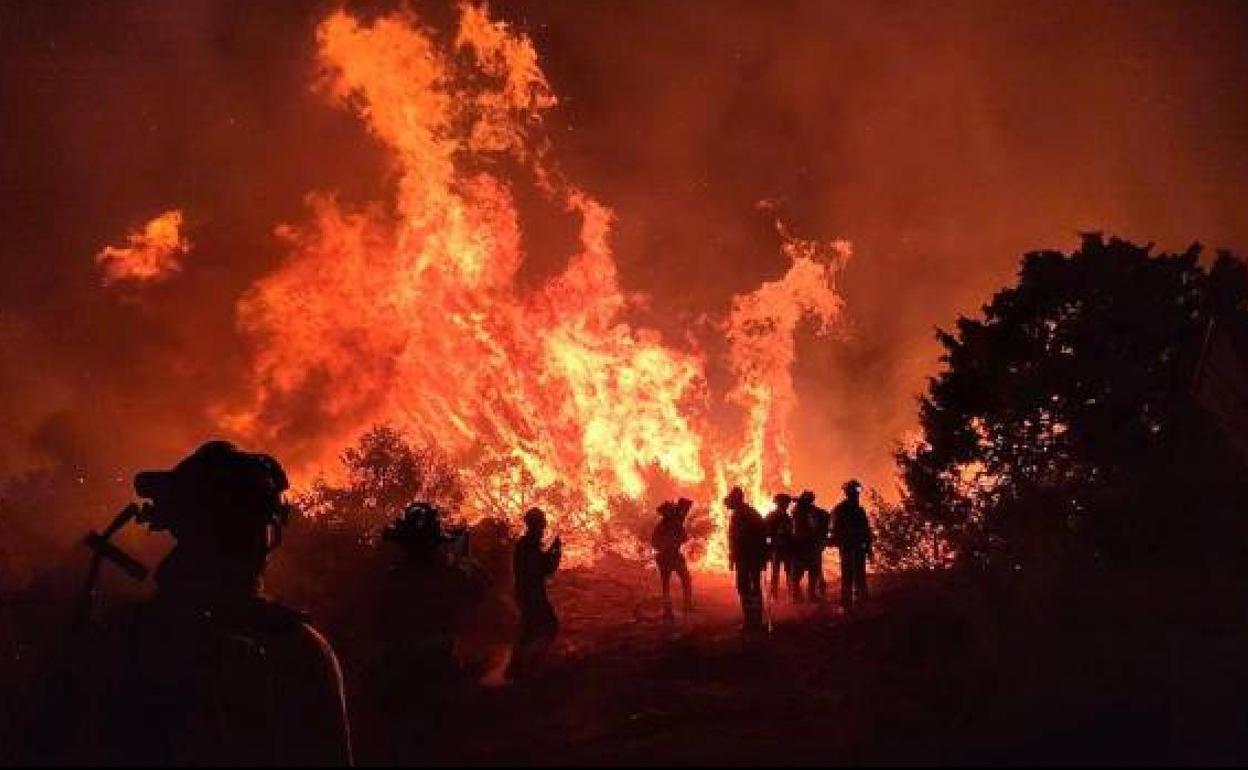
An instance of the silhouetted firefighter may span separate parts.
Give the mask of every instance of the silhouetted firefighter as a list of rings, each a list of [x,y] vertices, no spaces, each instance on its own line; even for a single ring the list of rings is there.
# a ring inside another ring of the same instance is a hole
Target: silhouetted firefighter
[[[789,511],[792,500],[791,496],[785,493],[779,493],[772,498],[775,506],[765,519],[767,536],[768,554],[771,569],[770,576],[769,596],[773,601],[778,598],[780,573],[783,569],[787,589],[792,595],[795,590],[793,549],[794,531],[793,519]]]
[[[441,511],[429,503],[417,502],[410,505],[382,532],[382,539],[398,547],[399,557],[392,566],[382,586],[382,595],[376,604],[380,616],[376,619],[377,637],[386,641],[383,651],[371,663],[370,677],[381,692],[402,699],[437,690],[437,685],[452,682],[460,674],[460,664],[454,653],[454,639],[461,619],[484,597],[487,587],[483,574],[469,558],[466,530],[450,530],[443,524]]]
[[[516,600],[520,616],[520,627],[508,671],[510,677],[520,676],[543,655],[553,641],[558,631],[558,620],[547,594],[547,581],[557,570],[561,560],[562,546],[560,538],[556,537],[548,549],[543,547],[543,537],[547,524],[545,513],[537,508],[531,508],[524,515],[526,531],[515,546],[513,566]]]
[[[845,499],[834,508],[831,543],[839,549],[841,578],[841,604],[847,609],[867,599],[866,562],[871,553],[873,537],[866,511],[860,503],[861,483],[852,478],[843,485]]]
[[[742,604],[744,627],[747,632],[761,629],[763,625],[763,603],[761,576],[765,566],[767,554],[766,537],[766,525],[761,515],[745,501],[744,494],[740,487],[734,487],[723,502],[731,512],[729,527],[729,567],[736,572],[736,586]]]
[[[670,620],[674,618],[670,593],[671,574],[676,573],[681,582],[683,597],[683,610],[687,615],[692,609],[692,587],[691,576],[681,548],[688,539],[685,527],[685,521],[693,503],[685,497],[675,502],[665,501],[657,507],[660,519],[653,532],[651,540],[660,577],[665,619]]]
[[[331,647],[302,614],[261,597],[261,578],[268,556],[280,542],[288,511],[281,498],[288,482],[279,462],[266,455],[242,452],[227,442],[211,441],[169,470],[139,473],[134,481],[137,494],[151,502],[129,506],[103,536],[87,538],[97,552],[113,560],[116,549],[106,541],[128,518],[172,534],[177,544],[156,570],[157,594],[152,601],[131,609],[116,627],[116,639],[110,639],[98,739],[104,763],[130,765],[346,765],[351,757],[340,670]]]
[[[823,569],[823,553],[828,541],[830,517],[827,511],[814,505],[815,494],[807,489],[799,496],[793,514],[795,534],[796,589],[794,598],[801,599],[801,580],[804,575],[807,581],[807,592],[811,601],[822,601],[826,596],[826,580]]]

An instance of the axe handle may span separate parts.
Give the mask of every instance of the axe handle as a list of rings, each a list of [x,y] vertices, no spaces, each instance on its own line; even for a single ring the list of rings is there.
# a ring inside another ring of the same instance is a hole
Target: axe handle
[[[94,596],[94,589],[99,573],[102,558],[99,552],[93,550],[87,576],[77,598],[69,630],[69,641],[72,642],[84,628],[91,616],[91,612]]]
[[[117,566],[133,579],[140,581],[145,580],[148,574],[148,568],[113,544],[103,535],[92,532],[85,537],[83,542],[99,556],[108,560]]]
[[[138,504],[132,502],[122,510],[102,533],[90,532],[82,541],[92,552],[90,566],[76,603],[69,631],[69,641],[71,645],[90,619],[95,586],[98,579],[102,560],[106,558],[115,563],[130,576],[140,581],[146,579],[148,568],[109,542],[111,537],[138,514],[140,508]]]

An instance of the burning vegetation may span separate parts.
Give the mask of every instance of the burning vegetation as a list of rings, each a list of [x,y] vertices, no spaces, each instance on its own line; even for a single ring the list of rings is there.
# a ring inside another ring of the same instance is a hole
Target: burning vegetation
[[[800,240],[779,227],[788,272],[735,299],[725,314],[703,327],[727,338],[728,387],[712,386],[708,357],[691,328],[678,345],[629,318],[646,301],[622,290],[611,248],[612,211],[561,173],[542,115],[557,103],[530,39],[490,17],[484,6],[462,4],[456,32],[445,39],[405,12],[363,22],[344,10],[333,13],[317,27],[318,92],[360,119],[389,155],[393,173],[390,198],[350,207],[324,191],[308,195],[309,220],[276,228],[290,249],[282,265],[251,287],[237,304],[238,323],[252,345],[251,395],[244,403],[219,406],[219,424],[250,443],[303,446],[302,482],[336,472],[336,454],[375,425],[388,425],[447,456],[472,476],[479,493],[462,497],[461,514],[471,520],[498,513],[491,504],[523,486],[527,503],[550,503],[556,528],[569,530],[569,557],[583,561],[598,555],[613,515],[650,498],[657,482],[716,499],[738,483],[755,499],[791,481],[789,424],[797,404],[792,378],[796,331],[804,321],[825,335],[838,329],[842,308],[835,281],[849,254],[848,244]],[[189,245],[180,232],[182,213],[173,210],[150,223],[124,249],[108,248],[99,257],[109,279],[155,282],[172,274]],[[516,201],[521,192],[538,196],[578,223],[578,245],[558,270],[533,287],[520,280],[526,262],[525,225]],[[724,565],[722,538],[713,538],[702,563]]]

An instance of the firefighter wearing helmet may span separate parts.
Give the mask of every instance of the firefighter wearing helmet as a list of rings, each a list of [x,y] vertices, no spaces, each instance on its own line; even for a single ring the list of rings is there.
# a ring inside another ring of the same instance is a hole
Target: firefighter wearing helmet
[[[848,610],[865,601],[868,595],[866,575],[866,563],[872,552],[873,537],[867,514],[860,501],[862,484],[854,478],[843,484],[844,499],[834,508],[831,539],[832,545],[838,549],[840,558],[842,606]]]
[[[210,441],[170,469],[138,473],[133,486],[144,500],[135,519],[155,531],[168,531],[176,543],[155,573],[157,588],[154,599],[131,608],[107,630],[116,633],[104,668],[110,682],[101,711],[102,763],[133,766],[220,765],[348,765],[351,757],[341,674],[333,650],[302,614],[266,598],[262,592],[262,576],[269,557],[279,544],[288,509],[282,498],[289,484],[280,463],[268,455],[245,452],[225,441]]]
[[[513,559],[513,573],[515,584],[515,598],[520,617],[520,629],[513,650],[508,672],[510,678],[521,676],[544,656],[557,635],[559,624],[554,608],[547,594],[547,582],[558,569],[562,555],[562,542],[556,536],[549,547],[544,547],[543,540],[547,527],[547,518],[544,511],[535,507],[526,511],[523,517],[525,532],[516,543]]]

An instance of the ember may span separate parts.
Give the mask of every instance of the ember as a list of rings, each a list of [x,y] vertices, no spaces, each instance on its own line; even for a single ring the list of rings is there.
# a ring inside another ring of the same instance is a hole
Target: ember
[[[106,284],[124,283],[143,284],[156,283],[167,279],[182,268],[180,259],[190,251],[192,244],[182,235],[183,215],[180,210],[175,209],[164,212],[146,223],[141,229],[131,232],[127,237],[125,246],[106,246],[95,256]]]

